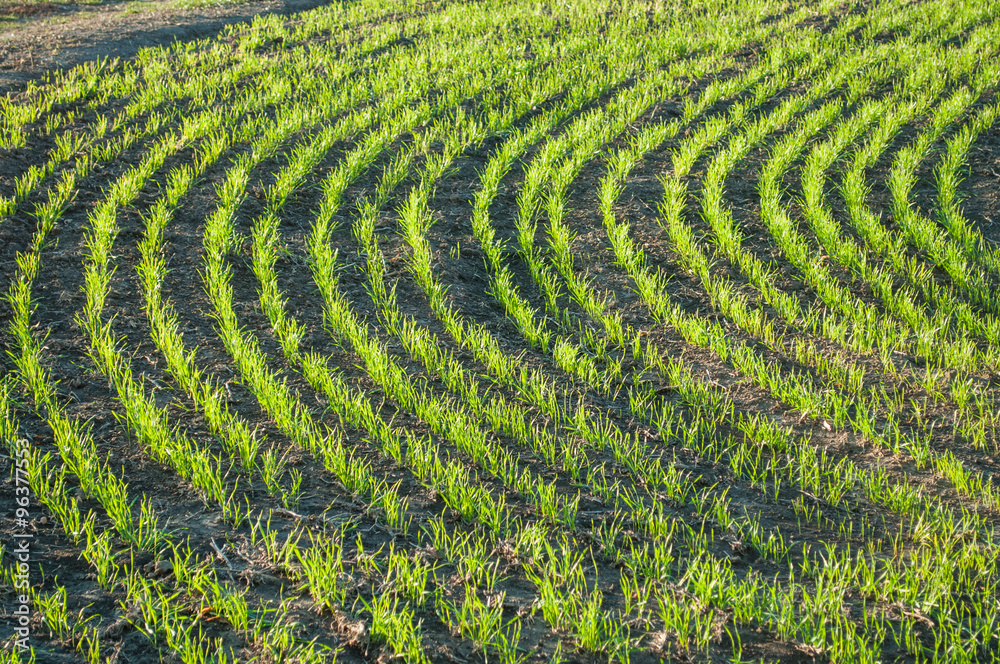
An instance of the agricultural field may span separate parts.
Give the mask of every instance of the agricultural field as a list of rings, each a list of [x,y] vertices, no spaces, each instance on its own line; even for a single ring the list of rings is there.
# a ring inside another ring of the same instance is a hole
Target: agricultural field
[[[204,39],[139,50],[135,57],[85,62],[0,96],[0,434],[3,444],[0,662],[153,664],[375,662],[986,662],[1000,660],[1000,432],[1000,3],[989,0],[574,0],[345,0],[294,14],[261,16]]]

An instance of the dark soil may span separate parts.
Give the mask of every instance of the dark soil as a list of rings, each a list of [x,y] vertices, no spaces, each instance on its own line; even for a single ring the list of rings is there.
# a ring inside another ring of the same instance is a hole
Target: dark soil
[[[960,196],[959,203],[966,217],[978,226],[986,239],[992,243],[994,251],[1000,246],[1000,127],[996,123],[992,128],[980,135],[976,143],[970,150],[968,158],[968,167],[962,174],[966,178],[960,185]]]

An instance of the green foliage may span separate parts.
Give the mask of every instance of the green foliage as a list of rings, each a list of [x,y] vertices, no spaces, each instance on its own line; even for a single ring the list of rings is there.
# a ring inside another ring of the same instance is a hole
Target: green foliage
[[[96,583],[163,658],[186,662],[331,661],[345,642],[409,662],[438,661],[441,642],[510,664],[570,653],[628,663],[638,650],[666,659],[741,661],[744,635],[784,640],[834,661],[982,661],[997,651],[996,443],[1000,257],[965,210],[963,180],[1000,114],[1000,8],[979,0],[783,3],[761,0],[697,3],[404,3],[365,0],[232,28],[219,38],[145,51],[129,62],[83,65],[0,101],[0,148],[38,154],[0,197],[0,226],[30,218],[35,234],[9,271],[5,333],[11,368],[0,383],[0,431],[16,467]],[[73,322],[92,369],[109,385],[117,431],[221,517],[215,535],[185,536],[159,500],[112,457],[111,438],[66,396],[56,354],[39,325],[43,279],[59,238],[80,228],[80,303]],[[114,642],[55,578],[30,590],[50,638],[95,663],[114,651]],[[206,295],[201,312],[172,290],[182,255],[197,261],[182,267]],[[235,578],[233,564],[263,567],[280,589],[277,599]],[[176,250],[174,235],[204,200],[198,249]],[[126,332],[117,312],[124,291],[138,298],[144,329]],[[455,264],[475,273],[478,303],[448,281]],[[84,218],[72,221],[77,199],[97,178],[105,184]],[[188,331],[199,323],[215,337],[196,348]],[[503,316],[499,325],[476,319],[479,304]],[[43,444],[25,443],[22,423],[45,434]],[[16,567],[3,569],[3,585],[17,585]]]

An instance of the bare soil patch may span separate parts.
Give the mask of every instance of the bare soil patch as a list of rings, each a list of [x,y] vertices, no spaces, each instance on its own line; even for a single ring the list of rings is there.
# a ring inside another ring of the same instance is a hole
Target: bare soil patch
[[[258,15],[273,14],[292,14],[325,4],[325,0],[251,0],[241,3],[227,3],[186,8],[173,0],[154,0],[92,4],[33,2],[0,3],[0,94],[20,91],[31,80],[43,77],[46,72],[69,68],[86,61],[108,58],[128,58],[134,56],[140,49],[213,36],[227,25],[247,21]]]

